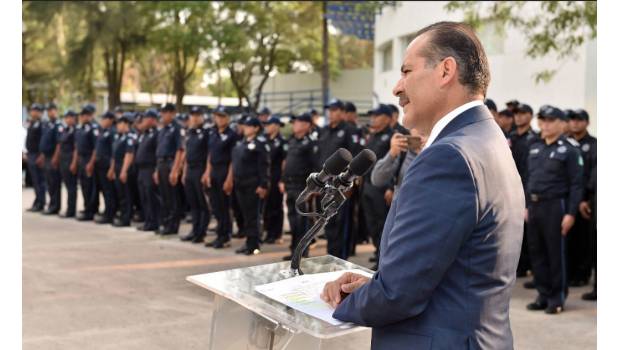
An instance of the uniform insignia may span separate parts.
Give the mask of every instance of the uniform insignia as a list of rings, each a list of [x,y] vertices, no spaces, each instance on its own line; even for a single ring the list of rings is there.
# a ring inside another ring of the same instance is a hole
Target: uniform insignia
[[[572,138],[570,137],[568,137],[567,140],[569,143],[576,147],[579,147],[580,146],[578,142]]]
[[[552,151],[549,158],[551,159],[554,158],[555,155],[555,151]]]
[[[582,159],[581,155],[579,155],[578,160],[578,164],[579,166],[583,166],[584,165],[583,158]]]
[[[229,136],[225,134],[221,134],[220,137],[222,141],[226,141],[228,137]]]
[[[359,143],[359,139],[358,135],[352,135],[353,142],[355,143]]]
[[[270,152],[270,146],[266,144],[265,147],[266,151],[269,152]]]
[[[64,130],[64,129],[61,125],[58,129],[59,132],[63,132]]]
[[[318,147],[316,144],[313,148],[313,153],[318,153]]]
[[[263,142],[267,141],[266,140],[264,136],[259,135],[258,137],[257,135],[257,140]]]
[[[315,131],[313,131],[309,136],[311,140],[316,141],[318,138],[318,133]]]
[[[567,150],[566,146],[561,146],[557,149],[558,153],[565,153]]]
[[[198,136],[199,139],[201,139],[205,136],[203,134],[199,133]]]
[[[99,135],[99,131],[97,129],[93,129],[93,132],[94,136],[98,136]]]
[[[274,141],[274,145],[276,148],[280,146],[280,143],[278,139],[275,139]]]
[[[385,142],[386,141],[389,139],[389,135],[385,134],[381,136],[381,141]]]
[[[103,137],[108,137],[109,135],[109,131],[106,131],[103,133]]]
[[[339,130],[337,133],[337,137],[341,138],[342,137],[344,136],[345,131],[343,130]]]
[[[302,145],[304,145],[304,146],[308,144],[309,143],[308,139],[305,139],[305,137],[302,141]]]
[[[539,150],[541,149],[535,148],[530,150],[530,154],[537,154],[541,151]]]
[[[128,139],[127,141],[127,145],[132,146],[133,144],[133,140],[132,139]]]
[[[360,145],[365,146],[366,144],[366,140],[362,138],[360,141]]]
[[[590,149],[590,144],[587,144],[587,143],[583,145],[582,144],[581,148],[583,152],[588,152]]]
[[[86,124],[84,127],[84,129],[86,132],[90,131],[90,125]]]
[[[37,128],[39,125],[39,121],[36,121],[33,125],[34,128]]]
[[[283,150],[286,151],[288,151],[288,144],[284,144],[283,146]]]
[[[185,133],[185,129],[180,129],[180,134],[181,136],[185,136],[186,132]]]
[[[253,143],[249,143],[247,147],[249,150],[254,150],[256,147],[256,145],[252,142]]]

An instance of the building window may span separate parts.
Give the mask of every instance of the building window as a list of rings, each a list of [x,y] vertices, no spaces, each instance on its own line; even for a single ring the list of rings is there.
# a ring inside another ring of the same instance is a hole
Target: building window
[[[390,42],[384,46],[380,49],[381,55],[381,62],[382,72],[384,72],[391,71],[393,67],[393,47],[392,42]]]

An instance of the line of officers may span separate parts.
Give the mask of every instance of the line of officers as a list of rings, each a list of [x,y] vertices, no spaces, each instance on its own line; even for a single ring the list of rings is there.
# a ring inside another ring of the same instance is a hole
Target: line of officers
[[[597,139],[588,133],[589,115],[584,109],[564,110],[548,105],[541,106],[536,116],[541,133],[536,132],[530,127],[534,112],[529,105],[513,100],[506,103],[507,108],[498,112],[497,105],[489,98],[485,102],[508,140],[526,195],[526,208],[523,244],[517,272],[518,277],[526,276],[528,270],[532,271],[534,279],[525,283],[525,287],[538,290],[538,298],[526,307],[530,310],[543,310],[550,315],[563,312],[569,286],[576,287],[587,285],[596,266],[596,169]],[[596,300],[596,276],[595,272],[593,290],[582,295],[583,300]]]
[[[325,106],[328,118],[325,127],[318,127],[319,114],[315,110],[291,117],[292,135],[286,141],[279,132],[283,124],[264,107],[257,116],[245,115],[233,124],[225,107],[217,106],[208,122],[201,107],[192,107],[188,116],[178,114],[174,104],[167,103],[158,110],[152,108],[142,112],[105,111],[95,122],[95,107],[87,104],[78,112],[71,110],[65,112],[60,120],[56,105],[52,103],[45,107],[35,103],[30,107],[24,156],[31,174],[36,196],[30,211],[121,227],[141,221],[137,229],[163,235],[179,234],[179,225],[188,212],[191,216],[192,230],[181,236],[181,241],[204,242],[211,217],[216,219],[215,238],[206,242],[205,246],[217,249],[230,247],[231,237],[246,238],[245,245],[235,252],[250,255],[260,253],[260,245],[281,242],[285,204],[292,237],[291,252],[312,223],[310,219],[299,215],[295,209],[295,200],[304,188],[306,179],[312,172],[320,170],[325,160],[339,148],[346,148],[354,155],[364,148],[371,148],[380,158],[388,154],[393,133],[409,134],[408,130],[398,123],[398,109],[393,105],[381,105],[370,111],[371,125],[359,125],[356,105],[336,99]],[[356,183],[344,207],[326,226],[324,236],[329,254],[345,259],[354,254],[356,244],[372,239],[376,252],[371,261],[377,262],[382,231],[396,183],[396,176],[391,175],[379,186],[375,186],[368,175]],[[67,190],[66,211],[61,215],[61,183]],[[76,204],[78,184],[83,198],[84,209],[77,212]],[[103,198],[104,210],[100,213],[100,193]],[[237,223],[238,231],[233,235],[233,220]],[[43,111],[47,109],[47,121],[42,120]],[[307,205],[319,205],[318,198]]]

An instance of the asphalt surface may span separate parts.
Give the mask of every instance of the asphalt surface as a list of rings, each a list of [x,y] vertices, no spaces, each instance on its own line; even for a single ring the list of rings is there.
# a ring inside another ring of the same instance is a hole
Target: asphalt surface
[[[120,228],[25,212],[22,217],[23,231],[22,286],[23,348],[27,350],[38,349],[133,349],[142,350],[173,349],[206,349],[209,339],[211,314],[213,305],[210,293],[186,281],[186,276],[279,261],[288,253],[289,240],[285,234],[285,243],[264,246],[262,254],[250,257],[234,255],[234,250],[243,244],[243,240],[233,240],[233,247],[223,250],[208,249],[201,245],[181,242],[176,236],[161,237],[138,231],[134,228]],[[524,306],[535,298],[535,291],[523,289],[522,284],[526,279],[519,279],[513,291],[510,315],[516,349],[540,350],[557,349],[596,349],[596,302],[584,302],[579,297],[591,287],[571,289],[564,313],[552,316],[526,310]],[[350,260],[364,266],[371,266],[368,260],[373,250],[371,245],[358,246],[358,254]],[[23,209],[32,204],[33,194],[31,189],[23,189]],[[316,256],[325,255],[325,243],[321,241],[309,254]],[[189,231],[189,224],[184,224],[181,231],[185,233]],[[359,349],[369,349],[369,345]]]

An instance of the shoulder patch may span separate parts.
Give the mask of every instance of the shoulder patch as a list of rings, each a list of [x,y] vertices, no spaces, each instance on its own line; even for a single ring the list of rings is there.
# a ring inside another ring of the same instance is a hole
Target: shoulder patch
[[[578,142],[571,137],[567,137],[567,141],[572,145],[576,147],[579,147],[580,146]]]
[[[345,132],[344,130],[339,130],[337,133],[337,137],[342,138],[344,136]]]
[[[586,143],[587,144],[583,144],[581,147],[581,150],[584,152],[588,152],[590,149],[590,144]]]

